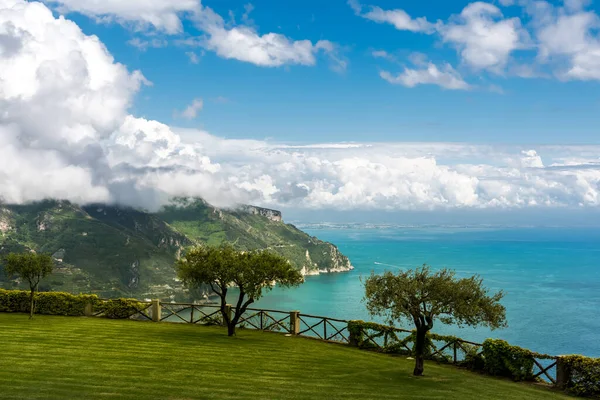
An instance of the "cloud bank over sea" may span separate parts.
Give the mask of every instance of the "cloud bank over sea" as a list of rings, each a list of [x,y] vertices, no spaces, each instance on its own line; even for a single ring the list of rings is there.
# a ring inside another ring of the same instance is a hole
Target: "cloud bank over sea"
[[[201,196],[214,205],[226,207],[241,203],[252,203],[265,206],[303,209],[370,210],[511,209],[546,207],[567,208],[599,207],[600,203],[600,146],[489,145],[461,143],[310,143],[297,144],[222,138],[205,131],[168,126],[158,121],[141,118],[130,113],[133,100],[142,86],[151,84],[140,71],[131,71],[124,65],[117,63],[98,37],[85,35],[75,23],[63,17],[56,17],[44,4],[17,0],[0,0],[0,200],[9,203],[22,203],[50,198],[66,199],[78,203],[104,202],[154,209],[176,196]],[[177,29],[177,25],[165,19],[165,29]]]

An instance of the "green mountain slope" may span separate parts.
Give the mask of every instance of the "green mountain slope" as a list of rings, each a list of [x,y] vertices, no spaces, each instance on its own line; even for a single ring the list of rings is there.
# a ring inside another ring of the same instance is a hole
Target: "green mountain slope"
[[[157,213],[147,213],[135,210],[102,205],[78,206],[65,201],[47,201],[26,205],[0,205],[0,255],[15,251],[34,251],[52,254],[56,262],[55,274],[45,280],[41,288],[74,292],[92,292],[104,297],[131,296],[144,298],[157,297],[164,299],[189,299],[174,274],[173,263],[186,247],[204,243],[214,245],[227,241],[234,243],[237,248],[244,250],[268,248],[282,255],[305,274],[345,271],[352,268],[348,259],[333,245],[310,236],[281,220],[281,214],[277,211],[248,206],[235,210],[217,209],[198,199],[176,199]],[[20,282],[10,281],[0,271],[0,287],[8,288],[18,286]]]

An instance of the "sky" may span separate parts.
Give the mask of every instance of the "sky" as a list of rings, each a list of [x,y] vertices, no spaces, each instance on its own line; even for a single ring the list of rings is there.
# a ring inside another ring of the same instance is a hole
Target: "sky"
[[[295,218],[312,220],[339,213],[341,219],[388,219],[390,215],[458,216],[511,215],[578,215],[581,220],[600,209],[600,3],[586,0],[542,1],[527,0],[463,1],[336,0],[324,1],[142,0],[50,0],[44,1],[0,0],[0,199],[10,204],[58,197],[79,203],[108,202],[155,210],[174,196],[200,196],[219,207],[247,203],[280,209]]]

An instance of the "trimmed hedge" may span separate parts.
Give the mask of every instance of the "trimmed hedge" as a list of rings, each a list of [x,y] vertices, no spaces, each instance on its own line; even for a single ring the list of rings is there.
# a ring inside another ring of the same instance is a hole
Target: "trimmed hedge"
[[[96,305],[100,303],[100,299],[95,295],[74,295],[69,293],[59,292],[37,292],[35,295],[36,309],[36,314],[53,315],[76,316],[83,316],[85,313],[85,306],[89,303]],[[14,312],[29,313],[30,291],[10,290],[0,289],[0,312]]]
[[[115,319],[126,319],[147,307],[147,305],[134,299],[120,299],[102,300],[96,295],[81,294],[77,295],[61,292],[36,292],[35,297],[36,306],[35,310],[36,314],[50,315],[75,316],[84,316],[86,304],[91,304],[93,308],[94,312],[101,312],[104,317]],[[0,312],[10,312],[29,313],[29,301],[30,291],[8,290],[0,289]]]

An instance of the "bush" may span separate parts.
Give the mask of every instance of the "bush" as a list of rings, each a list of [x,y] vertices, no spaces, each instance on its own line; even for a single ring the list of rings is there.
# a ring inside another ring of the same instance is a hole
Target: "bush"
[[[483,371],[485,367],[485,361],[482,354],[479,351],[479,346],[469,344],[463,342],[461,345],[465,353],[465,358],[457,364],[459,365],[473,371]]]
[[[47,315],[80,316],[85,316],[85,308],[87,304],[92,304],[94,312],[101,312],[105,317],[113,319],[125,319],[130,317],[145,308],[146,304],[140,302],[134,299],[124,299],[102,300],[95,295],[81,294],[77,295],[61,292],[39,292],[35,294],[36,308],[36,313]],[[11,312],[28,313],[30,308],[29,299],[30,291],[8,290],[0,289],[0,312]]]
[[[98,304],[100,301],[96,295],[74,295],[69,293],[57,292],[39,292],[35,294],[36,309],[36,313],[48,315],[83,316],[85,312],[85,308],[86,304],[90,303],[94,305]],[[17,312],[28,313],[30,308],[29,301],[30,291],[8,290],[0,289],[0,312]]]
[[[600,396],[600,358],[591,358],[577,355],[559,357],[564,364],[568,372],[569,379],[566,383],[566,389],[580,396]]]
[[[554,359],[555,357],[549,355],[536,353],[529,350],[508,344],[505,340],[488,339],[483,342],[483,357],[485,361],[485,371],[491,375],[508,377],[518,381],[530,381],[534,379],[533,376],[534,358],[541,359]]]
[[[102,312],[104,317],[112,319],[127,319],[144,309],[146,305],[134,299],[126,299],[122,298],[120,299],[115,299],[102,301],[97,307],[96,310]]]

